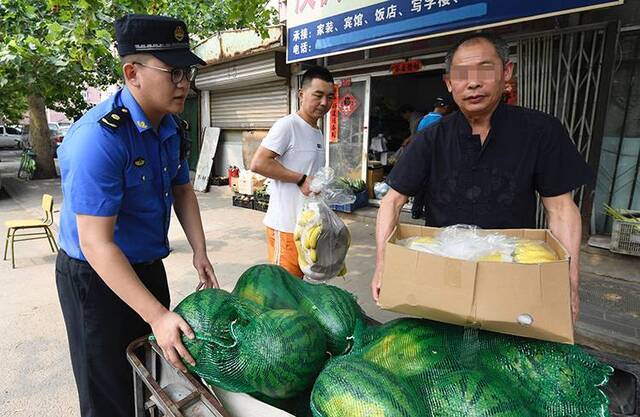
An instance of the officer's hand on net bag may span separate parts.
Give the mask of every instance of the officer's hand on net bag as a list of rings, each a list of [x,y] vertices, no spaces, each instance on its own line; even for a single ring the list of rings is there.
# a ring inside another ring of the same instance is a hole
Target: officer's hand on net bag
[[[192,340],[195,336],[189,324],[179,315],[166,309],[162,314],[149,323],[151,325],[153,336],[157,342],[158,346],[162,349],[164,357],[175,367],[184,372],[188,371],[180,359],[181,357],[188,363],[195,366],[195,361],[184,346],[181,340],[181,332],[188,338]]]

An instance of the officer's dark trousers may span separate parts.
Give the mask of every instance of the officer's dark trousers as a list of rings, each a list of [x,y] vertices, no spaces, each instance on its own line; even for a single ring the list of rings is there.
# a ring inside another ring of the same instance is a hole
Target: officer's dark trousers
[[[72,365],[80,400],[81,417],[134,417],[133,381],[132,370],[126,359],[126,347],[130,342],[139,337],[150,333],[150,327],[112,291],[87,263],[69,257],[63,250],[59,252],[56,262],[56,283],[67,332]],[[133,265],[134,269],[143,283],[162,304],[168,307],[170,301],[166,275],[162,260],[147,264]]]

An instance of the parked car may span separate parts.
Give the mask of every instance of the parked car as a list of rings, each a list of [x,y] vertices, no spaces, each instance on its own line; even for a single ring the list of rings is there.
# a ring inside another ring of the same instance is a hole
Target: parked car
[[[51,134],[50,136],[51,138],[51,145],[54,158],[57,158],[57,149],[62,143],[67,129],[68,131],[68,126],[62,127],[57,123],[48,123]],[[65,129],[63,133],[63,129]]]
[[[21,142],[21,130],[17,127],[10,126],[0,125],[0,147],[5,148],[20,148]]]
[[[50,137],[52,153],[54,158],[57,158],[57,149],[60,145],[64,138],[64,134],[61,129],[57,123],[49,123]],[[21,139],[23,146],[30,147],[32,144],[29,128],[29,124],[22,127],[22,135]]]

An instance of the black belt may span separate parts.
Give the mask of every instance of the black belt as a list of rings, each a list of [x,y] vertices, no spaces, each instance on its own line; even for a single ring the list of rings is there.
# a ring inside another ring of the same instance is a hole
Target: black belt
[[[132,264],[131,265],[132,267],[143,266],[149,266],[161,261],[162,261],[162,258],[156,258],[158,259]],[[60,248],[59,252],[61,253],[69,259],[75,262],[85,264],[90,266],[90,264],[86,261],[74,258],[69,256],[64,250]]]

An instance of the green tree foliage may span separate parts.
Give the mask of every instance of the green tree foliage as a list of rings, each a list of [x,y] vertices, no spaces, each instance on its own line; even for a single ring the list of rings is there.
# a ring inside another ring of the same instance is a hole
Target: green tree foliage
[[[126,13],[144,13],[161,14],[181,18],[186,22],[193,39],[205,39],[218,31],[234,28],[252,28],[262,35],[266,34],[266,26],[273,22],[276,11],[266,8],[267,0],[160,0],[152,1],[130,0],[0,0],[0,119],[17,122],[27,109],[30,113],[32,142],[37,156],[38,169],[36,177],[49,178],[55,175],[44,106],[64,113],[71,118],[76,118],[88,108],[81,93],[89,86],[104,87],[118,82],[119,65],[113,47],[114,34],[113,21]]]

